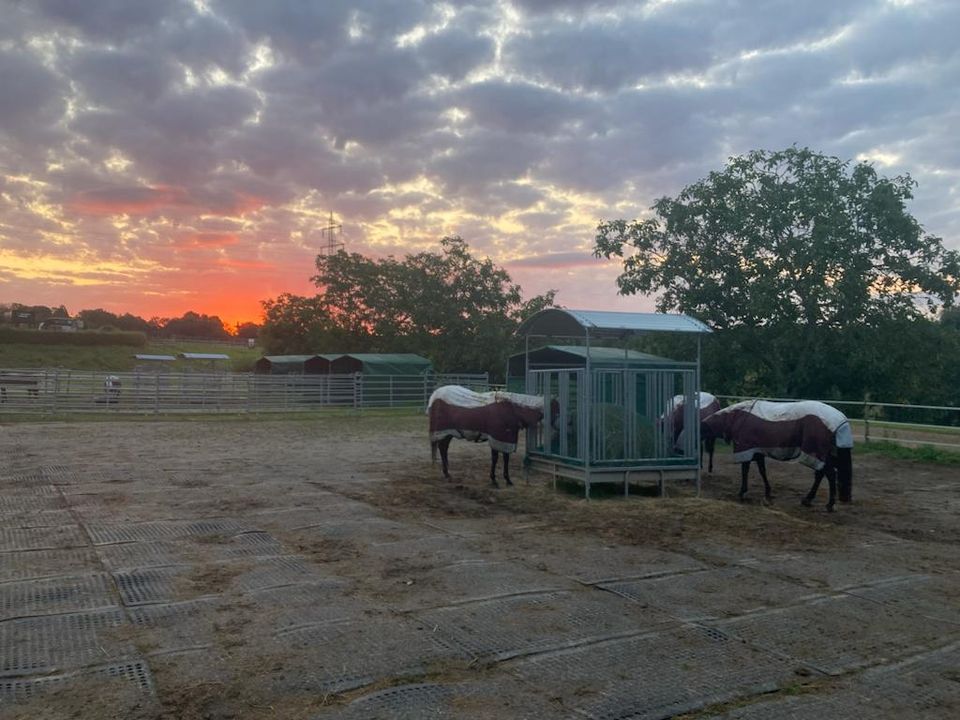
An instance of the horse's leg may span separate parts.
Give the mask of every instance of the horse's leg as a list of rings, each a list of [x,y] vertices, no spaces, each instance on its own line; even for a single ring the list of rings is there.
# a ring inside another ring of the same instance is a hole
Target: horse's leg
[[[709,463],[708,472],[712,475],[713,469],[713,463],[716,439],[715,437],[710,437],[705,441],[706,447],[708,454]]]
[[[765,468],[765,458],[763,454],[759,453],[754,455],[754,459],[758,467],[758,469],[763,481],[765,490],[765,497],[769,500],[773,499],[772,489],[768,481]]]
[[[503,470],[503,474],[505,481],[506,485],[511,486],[513,485],[509,475],[509,466],[510,454],[505,452],[503,454],[504,461]]]
[[[815,471],[815,472],[813,485],[808,493],[801,502],[805,506],[810,507],[819,489],[820,485],[825,473],[825,469]]]
[[[448,436],[438,441],[438,447],[441,459],[442,475],[445,480],[452,480],[449,474],[448,455],[448,449],[453,436]]]
[[[490,475],[491,483],[493,487],[499,487],[497,482],[495,473],[498,460],[498,451],[492,448],[491,449],[491,464]]]
[[[750,465],[750,461],[741,463],[741,485],[739,493],[739,499],[743,501],[747,492],[747,482]]]
[[[828,512],[833,512],[835,508],[837,485],[837,469],[831,457],[827,462],[824,471],[828,479],[829,487],[829,498],[826,508]]]

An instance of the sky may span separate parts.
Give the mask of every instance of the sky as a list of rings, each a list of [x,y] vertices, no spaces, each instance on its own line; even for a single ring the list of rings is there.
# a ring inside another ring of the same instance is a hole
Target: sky
[[[262,300],[284,293],[313,294],[314,258],[328,242],[322,232],[332,212],[347,250],[380,257],[434,249],[445,235],[461,235],[476,253],[506,267],[528,296],[554,287],[560,304],[571,308],[650,311],[653,299],[616,295],[617,264],[590,255],[598,221],[643,217],[658,197],[675,194],[738,154],[799,144],[840,158],[871,161],[884,176],[908,172],[919,183],[909,210],[950,248],[960,247],[960,1],[951,0],[506,0],[497,2],[390,0],[0,0],[0,300],[173,318],[191,309],[232,322],[259,320]]]

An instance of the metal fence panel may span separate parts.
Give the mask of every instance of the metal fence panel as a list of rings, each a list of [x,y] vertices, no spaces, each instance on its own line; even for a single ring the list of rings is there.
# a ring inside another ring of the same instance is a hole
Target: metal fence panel
[[[117,372],[66,370],[0,369],[0,413],[60,414],[79,413],[128,413],[132,414],[308,411],[323,408],[425,408],[431,393],[441,385],[460,384],[478,391],[489,389],[488,374],[434,374],[410,376],[318,375],[270,375],[225,373]]]

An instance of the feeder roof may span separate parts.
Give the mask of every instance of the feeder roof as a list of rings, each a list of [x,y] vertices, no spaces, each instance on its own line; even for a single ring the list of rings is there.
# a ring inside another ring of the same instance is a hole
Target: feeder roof
[[[592,337],[622,337],[647,332],[698,333],[712,333],[711,329],[703,323],[686,315],[661,313],[638,313],[603,311],[577,310],[562,308],[548,308],[537,313],[523,322],[516,332],[521,335],[564,337],[578,337],[588,335]]]
[[[142,361],[162,361],[171,362],[176,360],[175,356],[171,355],[145,354],[135,354],[134,359]]]

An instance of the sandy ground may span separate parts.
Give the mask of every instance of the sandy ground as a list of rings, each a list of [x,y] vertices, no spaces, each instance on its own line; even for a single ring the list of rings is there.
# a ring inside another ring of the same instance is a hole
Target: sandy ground
[[[956,468],[892,461],[873,455],[855,456],[854,504],[825,513],[826,487],[812,510],[799,505],[813,474],[802,466],[769,462],[775,500],[766,503],[754,469],[749,500],[738,503],[739,469],[721,451],[698,499],[689,485],[671,484],[667,498],[652,498],[651,487],[587,502],[574,492],[557,491],[513,462],[514,488],[488,487],[488,449],[459,441],[450,446],[454,483],[443,482],[429,460],[424,418],[344,417],[313,420],[62,423],[0,425],[0,718],[222,719],[227,718],[729,718],[955,717],[960,711],[960,476]]]

